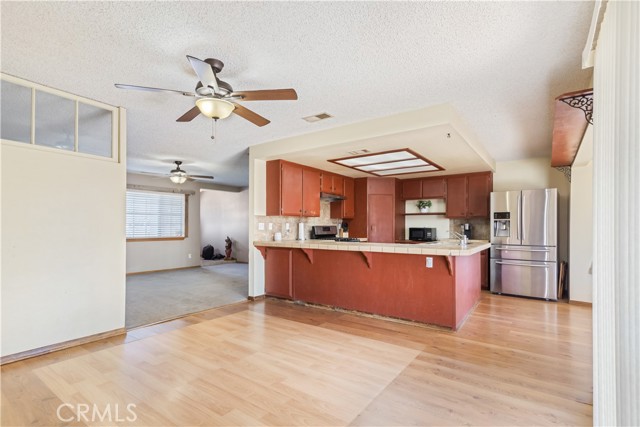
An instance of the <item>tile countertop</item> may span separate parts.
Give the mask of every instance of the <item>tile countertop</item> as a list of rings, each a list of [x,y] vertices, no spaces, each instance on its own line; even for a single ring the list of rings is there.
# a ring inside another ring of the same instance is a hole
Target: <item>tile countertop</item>
[[[485,240],[470,240],[466,247],[462,248],[458,243],[458,240],[444,240],[433,243],[388,243],[358,242],[337,242],[329,240],[306,240],[302,241],[294,240],[289,241],[253,241],[255,247],[272,247],[327,250],[336,250],[370,252],[399,253],[427,255],[454,256],[466,256],[474,254],[490,248],[490,242]]]

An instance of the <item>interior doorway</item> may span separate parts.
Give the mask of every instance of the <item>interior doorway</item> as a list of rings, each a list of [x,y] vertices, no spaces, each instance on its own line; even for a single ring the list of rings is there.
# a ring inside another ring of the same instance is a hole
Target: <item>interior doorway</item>
[[[195,182],[179,185],[179,194],[187,194],[184,212],[185,239],[131,239],[127,239],[127,267],[125,327],[129,329],[178,318],[197,312],[246,300],[248,295],[248,189],[227,190],[204,188],[202,184]],[[204,245],[212,245],[215,254],[222,258],[226,256],[225,245],[227,237],[231,244],[231,259],[221,260],[202,259]],[[148,177],[128,174],[128,185],[154,189],[159,185]],[[160,189],[156,191],[175,193],[175,189]],[[127,212],[129,224],[129,215],[134,216],[133,212]]]

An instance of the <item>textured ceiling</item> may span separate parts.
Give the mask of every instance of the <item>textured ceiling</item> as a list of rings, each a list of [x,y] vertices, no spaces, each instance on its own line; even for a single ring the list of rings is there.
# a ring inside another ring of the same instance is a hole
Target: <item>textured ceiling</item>
[[[588,31],[593,2],[174,2],[1,2],[1,71],[10,74],[128,109],[128,170],[166,173],[174,159],[184,160],[190,173],[214,175],[220,184],[248,185],[247,146],[437,104],[449,103],[460,112],[480,142],[497,161],[550,155],[554,97],[562,93],[589,87],[591,72],[581,70],[580,56]],[[216,57],[226,64],[220,76],[237,90],[250,90],[295,87],[299,101],[247,102],[243,104],[272,121],[261,129],[235,115],[218,123],[218,141],[210,141],[211,121],[200,116],[190,123],[178,123],[174,120],[193,106],[193,99],[174,94],[125,91],[114,88],[114,82],[192,91],[197,80],[186,59],[187,54],[201,58]],[[300,118],[326,111],[335,117],[318,123],[308,123]]]

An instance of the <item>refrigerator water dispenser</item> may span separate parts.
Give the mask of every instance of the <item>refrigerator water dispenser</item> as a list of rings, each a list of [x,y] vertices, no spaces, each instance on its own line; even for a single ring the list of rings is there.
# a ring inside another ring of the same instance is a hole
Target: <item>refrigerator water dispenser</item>
[[[494,212],[493,225],[493,237],[510,237],[510,212]]]

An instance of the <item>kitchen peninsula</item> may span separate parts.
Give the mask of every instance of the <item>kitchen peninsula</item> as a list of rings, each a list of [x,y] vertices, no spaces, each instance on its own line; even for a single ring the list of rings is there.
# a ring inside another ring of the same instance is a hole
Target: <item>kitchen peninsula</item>
[[[447,327],[455,330],[460,327],[480,296],[480,253],[491,246],[487,241],[471,241],[465,248],[452,241],[418,244],[316,241],[255,241],[254,245],[261,253],[265,260],[265,283],[267,295],[432,324]]]

